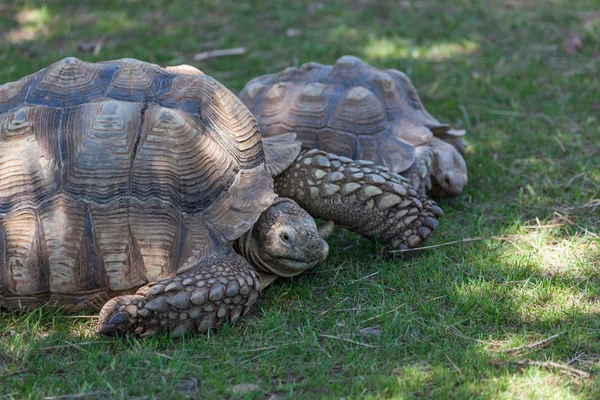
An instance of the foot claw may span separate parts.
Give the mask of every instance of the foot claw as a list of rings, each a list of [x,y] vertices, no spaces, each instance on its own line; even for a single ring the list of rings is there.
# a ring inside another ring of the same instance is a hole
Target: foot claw
[[[442,217],[444,214],[443,210],[440,207],[436,206],[432,206],[431,208],[431,212],[437,217]]]
[[[424,226],[422,226],[417,229],[418,233],[421,237],[421,238],[425,240],[426,239],[430,236],[432,232],[431,229],[428,228]]]
[[[428,227],[432,230],[434,230],[438,227],[439,223],[437,220],[431,217],[428,217],[424,219],[423,224]]]
[[[137,333],[143,338],[148,337],[156,335],[159,332],[159,328],[156,328],[148,330],[144,332],[142,327],[141,333]]]
[[[130,314],[122,309],[133,305],[135,301],[139,300],[140,296],[123,296],[121,297],[114,298],[105,304],[100,313],[98,324],[98,334],[105,336],[123,336],[127,331],[131,331],[130,323],[131,319]]]
[[[197,265],[195,269],[172,280],[164,280],[157,284],[151,284],[150,289],[140,289],[137,293],[146,293],[146,295],[126,295],[113,298],[106,303],[100,312],[97,331],[100,336],[121,337],[128,334],[138,337],[152,336],[163,331],[170,331],[173,338],[180,337],[191,331],[205,332],[223,323],[228,315],[232,321],[240,316],[243,304],[249,306],[256,299],[259,282],[254,271],[245,259],[235,254],[229,257],[220,257],[210,258]],[[182,290],[162,290],[171,287]],[[216,281],[211,284],[211,276]]]
[[[121,336],[122,332],[117,329],[116,325],[104,325],[99,329],[97,333],[102,336],[112,337]]]
[[[114,325],[122,323],[130,321],[129,320],[129,316],[126,312],[122,311],[117,313],[110,318],[108,322],[109,325]]]

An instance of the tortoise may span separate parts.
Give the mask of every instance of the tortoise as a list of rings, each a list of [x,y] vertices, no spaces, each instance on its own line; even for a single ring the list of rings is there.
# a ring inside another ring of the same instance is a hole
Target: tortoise
[[[460,194],[467,183],[467,168],[462,156],[465,148],[464,131],[451,129],[449,125],[442,124],[427,112],[409,78],[403,73],[394,69],[382,71],[370,66],[355,56],[343,56],[332,66],[309,62],[298,68],[290,67],[277,74],[271,74],[255,78],[248,82],[238,96],[255,116],[264,138],[292,131],[296,132],[305,149],[320,149],[354,159],[370,160],[408,178],[421,195],[427,193],[436,196],[454,196]]]
[[[320,236],[313,217],[326,218],[367,237],[378,236],[382,242],[396,248],[419,246],[435,229],[442,212],[433,201],[418,195],[412,187],[385,169],[315,150],[302,153],[293,133],[262,140],[256,120],[238,98],[218,82],[191,66],[162,67],[133,59],[89,63],[73,58],[66,58],[20,80],[0,86],[0,308],[19,310],[46,304],[62,306],[65,311],[100,309],[98,332],[104,335],[151,335],[167,329],[176,337],[190,331],[205,332],[227,320],[234,322],[256,301],[259,292],[277,277],[295,276],[327,257],[328,245]]]

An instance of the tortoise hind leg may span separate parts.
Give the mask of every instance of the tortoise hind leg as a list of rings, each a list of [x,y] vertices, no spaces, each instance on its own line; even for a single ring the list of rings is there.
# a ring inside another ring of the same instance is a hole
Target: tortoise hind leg
[[[144,286],[138,290],[137,294],[117,297],[106,303],[100,313],[98,331],[99,335],[116,336],[128,333],[143,336],[151,335],[164,330],[170,330],[175,338],[193,330],[203,333],[214,327],[221,325],[228,318],[232,323],[248,311],[249,307],[256,302],[259,285],[258,277],[254,269],[244,258],[232,252],[225,255],[212,257],[189,269],[180,275]]]
[[[275,189],[278,195],[291,198],[314,217],[330,221],[369,238],[377,237],[384,244],[396,249],[404,249],[418,247],[431,235],[438,225],[437,218],[443,215],[442,210],[431,200],[424,196],[418,195],[415,189],[402,177],[389,171],[384,167],[376,166],[370,161],[355,161],[318,150],[311,150],[300,155],[291,166],[275,179]]]

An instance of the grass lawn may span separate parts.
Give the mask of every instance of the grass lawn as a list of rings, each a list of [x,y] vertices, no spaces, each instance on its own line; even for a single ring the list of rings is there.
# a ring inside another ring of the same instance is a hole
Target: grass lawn
[[[240,0],[4,1],[0,4],[0,82],[13,81],[68,55],[90,61],[132,57],[164,65],[193,64],[237,93],[250,78],[309,61],[332,63],[341,55],[353,54],[380,68],[397,68],[409,74],[428,110],[438,119],[468,130],[467,160],[470,181],[463,196],[439,202],[446,214],[428,248],[409,258],[389,257],[377,245],[347,233],[332,240],[330,258],[309,273],[273,284],[246,318],[210,334],[174,340],[167,335],[143,340],[110,340],[93,336],[96,319],[84,315],[75,317],[46,309],[27,314],[0,314],[0,399],[155,398],[471,398],[600,399],[600,307],[600,3],[596,0],[334,0],[326,1]],[[196,52],[244,46],[247,54],[193,62]],[[579,38],[581,51],[569,51]]]

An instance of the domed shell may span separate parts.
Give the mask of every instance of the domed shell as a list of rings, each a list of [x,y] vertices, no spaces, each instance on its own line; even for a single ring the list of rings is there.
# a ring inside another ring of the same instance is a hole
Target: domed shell
[[[152,64],[130,59],[92,64],[68,57],[22,80],[0,86],[0,257],[0,292],[9,293],[6,297],[26,304],[29,299],[44,297],[64,303],[70,294],[109,292],[113,295],[174,274],[190,267],[195,262],[219,251],[250,228],[275,197],[272,179],[266,168],[261,138],[254,118],[237,98],[221,84],[192,67],[183,66],[164,69]]]
[[[367,159],[387,167],[394,172],[404,172],[414,163],[416,147],[428,144],[434,135],[450,142],[463,143],[455,137],[463,135],[464,131],[451,130],[449,126],[439,122],[426,111],[408,77],[400,71],[390,69],[385,71],[377,70],[355,56],[343,56],[333,65],[323,65],[313,62],[307,63],[298,68],[290,67],[277,74],[266,75],[251,80],[238,95],[256,117],[264,138],[292,131],[296,132],[305,149],[317,148],[354,159]]]

